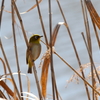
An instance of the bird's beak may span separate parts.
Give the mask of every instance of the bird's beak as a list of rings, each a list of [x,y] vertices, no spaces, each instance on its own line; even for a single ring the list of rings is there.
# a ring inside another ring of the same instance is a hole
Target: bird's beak
[[[40,36],[40,38],[42,37],[44,36]]]

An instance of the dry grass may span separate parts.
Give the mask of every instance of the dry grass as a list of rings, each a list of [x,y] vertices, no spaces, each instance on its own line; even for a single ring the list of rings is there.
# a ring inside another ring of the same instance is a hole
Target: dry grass
[[[83,1],[81,0],[82,11],[83,13],[84,23],[86,31],[86,36],[85,38],[83,31],[82,34],[83,40],[84,42],[89,56],[90,64],[89,66],[91,67],[90,73],[88,76],[92,83],[92,86],[90,83],[87,78],[84,70],[88,69],[87,68],[87,66],[83,66],[79,57],[78,52],[73,39],[71,32],[66,19],[64,13],[60,4],[59,0],[57,0],[57,4],[58,6],[64,21],[65,22],[58,22],[54,29],[52,27],[52,15],[51,10],[52,6],[51,4],[51,0],[48,0],[49,18],[49,28],[50,38],[50,42],[48,42],[48,40],[44,25],[40,7],[39,8],[39,3],[43,2],[41,1],[43,0],[37,1],[39,0],[36,0],[36,4],[28,10],[22,13],[24,14],[34,9],[35,8],[37,8],[38,13],[40,20],[40,22],[44,36],[45,40],[45,42],[42,41],[47,48],[47,50],[45,54],[42,59],[43,61],[41,75],[41,79],[38,79],[38,76],[37,71],[35,65],[33,68],[34,75],[37,87],[39,98],[38,98],[34,95],[30,93],[30,82],[27,75],[21,73],[19,62],[18,53],[17,43],[16,36],[15,24],[16,22],[15,17],[14,15],[16,14],[20,24],[19,28],[20,27],[21,28],[24,39],[27,47],[28,47],[28,41],[25,28],[24,29],[23,19],[22,19],[18,10],[18,8],[15,1],[13,0],[11,0],[11,12],[9,12],[12,16],[12,28],[13,38],[15,53],[17,69],[17,71],[16,75],[18,75],[19,87],[18,86],[16,83],[16,81],[14,78],[14,74],[11,69],[9,64],[9,60],[7,59],[6,54],[2,43],[1,36],[0,39],[0,48],[4,57],[4,61],[3,58],[0,58],[1,63],[2,61],[4,71],[4,75],[1,75],[0,80],[0,84],[2,88],[6,91],[7,96],[2,92],[4,91],[0,91],[0,97],[3,99],[9,99],[20,100],[24,100],[25,97],[26,99],[26,100],[30,99],[41,100],[45,100],[47,96],[47,88],[48,76],[49,66],[51,70],[52,88],[52,96],[53,100],[61,100],[57,85],[56,80],[55,74],[53,60],[54,62],[53,55],[54,54],[63,62],[75,73],[70,79],[68,82],[69,83],[76,79],[79,84],[79,80],[78,78],[82,79],[83,82],[86,90],[88,100],[92,100],[90,99],[97,100],[100,95],[99,91],[100,89],[100,80],[99,75],[100,73],[98,69],[95,65],[92,54],[93,54],[92,49],[91,37],[89,23],[88,18],[87,11],[90,13],[91,19],[94,29],[95,34],[97,41],[99,49],[100,47],[100,43],[99,36],[97,30],[98,27],[100,30],[100,26],[99,23],[100,19],[97,13],[90,0],[85,0]],[[77,71],[64,59],[57,53],[54,49],[55,44],[59,30],[62,25],[66,28],[70,38],[73,49],[75,53],[76,58],[79,66],[79,70]],[[21,77],[22,75],[26,76],[27,80],[27,92],[24,92],[23,89],[22,81]],[[4,7],[5,0],[2,0],[0,15],[0,28],[1,30],[2,21],[2,17],[4,10],[5,12]],[[14,88],[14,91],[8,86],[5,80],[9,80]],[[91,94],[89,91],[89,86],[92,91],[92,97],[91,96]],[[6,72],[7,68],[9,72],[9,73]],[[41,80],[41,83],[39,83],[39,80]],[[10,76],[10,78],[6,78],[9,76]],[[23,95],[26,94],[26,96]]]

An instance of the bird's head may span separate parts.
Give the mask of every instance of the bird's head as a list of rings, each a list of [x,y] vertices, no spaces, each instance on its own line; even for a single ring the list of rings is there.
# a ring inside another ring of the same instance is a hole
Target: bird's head
[[[39,34],[35,34],[31,36],[29,40],[29,43],[39,43],[40,42],[40,38],[44,36],[37,35]]]

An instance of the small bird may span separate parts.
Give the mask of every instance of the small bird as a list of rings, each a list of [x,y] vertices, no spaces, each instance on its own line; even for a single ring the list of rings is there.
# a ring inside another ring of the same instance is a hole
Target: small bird
[[[28,47],[26,52],[26,62],[28,64],[28,73],[32,73],[32,66],[33,66],[34,61],[38,58],[41,52],[41,44],[40,44],[40,39],[41,37],[44,37],[37,34],[35,34],[30,37],[30,39],[29,39],[29,44],[28,44]],[[30,53],[31,52],[31,53]],[[31,55],[30,54],[31,54]],[[31,59],[32,58],[32,59]]]

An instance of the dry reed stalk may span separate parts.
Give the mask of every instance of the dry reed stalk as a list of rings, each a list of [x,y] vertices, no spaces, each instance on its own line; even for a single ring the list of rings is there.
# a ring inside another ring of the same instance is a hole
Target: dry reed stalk
[[[1,27],[1,23],[2,17],[4,6],[4,0],[2,0],[1,6],[0,17],[0,29]]]
[[[48,7],[49,11],[49,25],[50,39],[50,63],[51,67],[50,65],[51,72],[52,86],[52,88],[53,100],[55,100],[55,92],[56,94],[55,90],[56,92],[55,88],[55,84],[56,80],[55,82],[55,76],[53,62],[53,57],[52,44],[52,20],[51,7],[51,0],[48,0],[48,3],[49,7],[48,5],[49,9]],[[57,100],[58,100],[58,99],[57,98]]]
[[[12,72],[9,65],[6,55],[4,51],[1,39],[0,37],[0,44],[1,50],[5,60],[7,67],[11,77],[14,84],[14,86],[17,92],[18,96],[18,98],[21,98],[17,87],[15,81],[13,77]],[[0,14],[0,27],[1,29],[1,24],[2,16],[4,5],[4,0],[2,0],[2,4]]]
[[[97,71],[92,57],[91,52],[90,52],[87,44],[85,38],[84,34],[82,33],[83,38],[88,52],[91,64],[92,69],[93,71],[93,67],[96,74],[97,78],[100,84],[100,80],[99,75]],[[94,77],[94,72],[91,71],[92,75],[92,86],[95,87],[95,83],[96,81]],[[95,91],[93,89],[92,94],[93,100],[95,100],[95,95],[96,97]]]
[[[6,73],[7,75],[6,65],[1,57],[0,59],[3,65],[5,75]]]
[[[93,20],[94,19],[90,19],[92,20],[93,27],[95,32],[95,34],[97,41],[99,48],[100,50],[100,43],[99,36],[97,31],[96,26]]]
[[[4,0],[2,0],[0,12],[0,28],[1,30],[1,26],[2,16],[4,8]],[[6,69],[5,68],[6,68],[4,64],[5,64],[1,58],[1,60],[4,66],[5,74],[6,74]],[[0,36],[0,40],[1,42],[1,37]],[[0,44],[1,46],[1,43]],[[9,98],[9,95],[8,96]]]
[[[43,32],[46,44],[47,46],[48,44],[48,39],[47,38],[45,29],[44,24],[43,22],[41,13],[39,5],[38,0],[36,0],[37,7],[39,16],[40,21]],[[48,46],[47,47],[48,49]]]
[[[82,31],[82,35],[87,49],[91,62],[95,71],[97,78],[99,82],[100,85],[100,80],[99,75],[96,69],[92,56],[89,49],[85,39],[84,33]]]
[[[97,76],[97,78],[100,84],[100,79],[95,67],[92,57],[92,55],[91,50],[88,50],[89,53],[88,53],[90,56],[90,60],[94,68],[95,72]],[[87,0],[85,0],[85,3],[89,3],[87,2],[86,1]],[[94,14],[95,16],[96,11],[93,12],[95,12]],[[90,3],[92,5],[91,0]],[[92,7],[92,9],[94,9],[93,6]],[[88,46],[87,48],[89,49]],[[89,4],[88,6],[90,6]],[[93,19],[92,18],[92,20],[93,20]],[[94,30],[95,30],[95,29],[94,28]],[[85,38],[84,37],[84,39],[85,39]],[[88,41],[88,38],[87,39]],[[93,75],[93,72],[92,73]]]
[[[17,67],[18,73],[19,83],[21,96],[23,96],[23,95],[22,91],[23,93],[22,84],[20,73],[20,68],[18,58],[17,45],[16,41],[15,28],[14,21],[15,23],[14,12],[13,1],[11,0],[11,4],[12,16],[12,26],[13,36],[14,42],[15,54]],[[23,98],[20,99],[23,100]]]
[[[83,15],[84,21],[86,32],[87,40],[88,46],[91,52],[92,55],[92,50],[91,39],[90,30],[88,18],[86,7],[85,1],[84,4],[82,0],[81,1],[81,3]]]
[[[7,69],[5,68],[7,68],[5,63],[1,57],[0,59],[3,65],[4,71],[5,76],[7,73]],[[0,78],[1,80],[2,76],[0,76]],[[6,84],[6,80],[5,78],[5,82]],[[4,77],[7,78],[7,76]]]
[[[0,98],[6,99],[7,100],[7,99],[3,92],[0,90]]]
[[[90,31],[88,19],[86,7],[85,1],[84,4],[82,0],[81,1],[81,3],[83,15],[85,27],[86,31],[87,41],[89,50],[91,54],[92,57],[92,49],[91,40]],[[90,57],[91,66],[92,80],[92,85],[94,88],[94,82],[95,78],[94,80],[93,68],[92,65],[93,67],[93,61],[92,63],[90,56],[89,59]],[[94,100],[94,90],[92,88],[92,96],[93,100]]]
[[[36,81],[38,91],[39,97],[40,100],[43,100],[41,91],[39,82],[37,74],[37,72],[36,67],[34,62],[33,70]]]
[[[14,8],[15,10],[20,23],[21,27],[24,37],[26,44],[27,48],[28,46],[28,41],[24,27],[22,19],[20,15],[17,7],[14,0],[13,1]]]
[[[0,44],[2,53],[4,57],[8,70],[12,79],[14,85],[14,89],[15,88],[19,99],[21,99],[20,94],[17,87],[16,83],[12,74],[12,72],[9,65],[6,55],[4,51],[1,39],[0,40]]]
[[[18,18],[22,29],[23,35],[26,43],[27,49],[28,47],[28,42],[26,34],[24,27],[23,22],[20,15],[14,0],[13,0],[13,4]],[[34,67],[34,61],[33,64],[34,68],[33,66],[33,70],[34,74],[37,87],[40,100],[42,100],[42,96],[40,87],[37,73],[35,66]],[[30,51],[30,56],[32,61],[32,55]]]
[[[81,62],[76,48],[74,42],[69,28],[65,17],[62,9],[60,4],[59,0],[57,0],[57,3],[59,7],[61,14],[64,20],[65,24],[66,27],[71,41],[75,54],[80,68],[83,68],[81,66]],[[86,83],[85,85],[85,81],[84,83],[86,90],[87,95],[89,100],[90,100],[90,96],[89,91],[87,85]],[[81,72],[84,79],[85,79],[85,75],[83,71]]]

